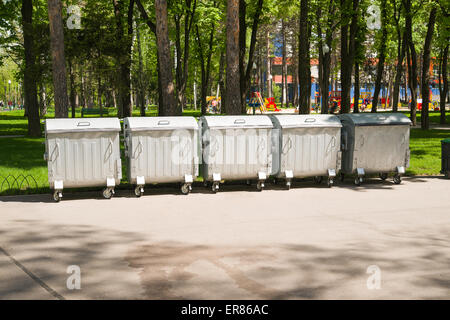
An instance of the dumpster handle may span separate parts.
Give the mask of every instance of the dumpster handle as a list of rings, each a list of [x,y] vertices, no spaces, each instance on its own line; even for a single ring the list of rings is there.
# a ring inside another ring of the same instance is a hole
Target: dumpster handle
[[[335,146],[336,138],[337,137],[333,136],[328,145],[326,150],[326,154],[329,154],[331,152],[332,148],[336,147]]]
[[[236,119],[234,122],[234,124],[244,124],[245,123],[245,119]]]
[[[58,141],[55,145],[55,146],[50,156],[50,161],[55,161],[59,156],[59,145]],[[58,153],[56,155],[53,159],[53,156],[55,153],[56,152]]]
[[[86,126],[90,126],[90,122],[84,121],[82,122],[78,122],[77,126],[79,127]]]
[[[307,118],[307,120],[306,118],[304,122],[314,122],[317,120],[314,118]]]
[[[158,125],[169,125],[170,122],[167,120],[160,120],[159,122],[158,120]]]
[[[141,141],[140,138],[137,146],[133,155],[133,159],[137,159],[139,157],[143,150],[143,146]]]
[[[290,137],[289,136],[288,140],[283,147],[282,152],[282,154],[287,154],[287,153],[292,147],[292,141]]]

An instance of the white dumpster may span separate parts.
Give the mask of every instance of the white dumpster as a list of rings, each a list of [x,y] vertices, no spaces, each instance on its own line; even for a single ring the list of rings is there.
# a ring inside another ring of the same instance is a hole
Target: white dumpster
[[[50,186],[54,191],[53,197],[55,201],[61,200],[63,188],[82,187],[106,186],[103,192],[104,197],[110,199],[114,193],[114,187],[119,184],[122,176],[119,141],[119,133],[121,129],[119,119],[115,118],[92,118],[88,119],[47,119],[45,123],[45,132],[46,140],[44,157],[48,163],[48,177]]]
[[[360,186],[366,173],[379,173],[381,179],[386,180],[388,172],[395,172],[394,177],[394,183],[398,184],[401,183],[401,176],[409,165],[410,152],[409,145],[410,128],[411,122],[408,117],[400,113],[378,114],[361,113],[359,114],[343,114],[339,116],[343,125],[342,136],[343,145],[342,168],[342,180],[345,174],[351,174],[356,173],[355,184]]]
[[[333,115],[271,115],[271,119],[276,129],[274,132],[278,141],[278,148],[274,149],[272,174],[277,177],[286,179],[286,186],[289,190],[292,178],[300,178],[313,176],[319,183],[324,175],[328,178],[328,187],[332,186],[337,173],[340,169],[341,163],[341,153],[340,149],[341,131],[342,126],[338,117]]]
[[[143,193],[145,184],[154,183],[170,183],[179,182],[183,183],[181,189],[182,193],[187,194],[191,191],[193,180],[198,176],[199,156],[199,129],[195,117],[132,117],[124,119],[124,131],[125,153],[127,160],[128,181],[135,185],[135,194],[139,197]]]
[[[264,182],[271,172],[272,168],[272,135],[273,125],[268,116],[244,116],[206,116],[200,118],[200,125],[202,129],[202,138],[203,154],[202,173],[205,182],[212,182],[212,191],[217,192],[219,188],[219,183],[223,180],[238,180],[242,179],[249,180],[256,179],[258,191],[264,189]]]

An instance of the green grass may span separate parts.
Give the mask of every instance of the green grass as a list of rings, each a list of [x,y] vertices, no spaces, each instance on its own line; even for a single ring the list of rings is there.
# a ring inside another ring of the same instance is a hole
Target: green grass
[[[35,193],[48,192],[47,162],[43,159],[44,149],[44,138],[32,138],[24,136],[16,138],[0,138],[0,194]],[[450,130],[435,130],[423,131],[419,129],[412,129],[410,142],[411,156],[411,166],[407,171],[407,175],[439,175],[441,160],[441,139],[450,138]],[[0,112],[0,135],[27,135],[27,121],[23,116],[23,110],[8,112]],[[433,123],[439,123],[439,112],[432,112],[429,119]],[[184,115],[199,116],[200,110],[185,110]],[[157,111],[152,109],[145,115],[152,116],[156,115]],[[46,118],[54,117],[54,113],[51,109]],[[134,110],[132,115],[139,116],[139,110]],[[450,124],[450,113],[447,111],[447,120]],[[108,116],[116,116],[111,111]],[[124,166],[123,171],[124,177],[126,172]],[[81,110],[77,110],[78,117]],[[126,176],[122,181],[126,183]],[[27,176],[32,176],[36,181],[32,179]]]
[[[411,154],[410,167],[407,171],[407,174],[412,175],[439,175],[441,168],[441,139],[450,138],[450,130],[430,130],[426,131],[419,129],[412,129],[410,137],[410,146]]]

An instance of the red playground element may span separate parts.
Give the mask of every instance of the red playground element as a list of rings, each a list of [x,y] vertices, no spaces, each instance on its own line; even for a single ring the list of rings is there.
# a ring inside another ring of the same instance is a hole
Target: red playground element
[[[268,111],[273,111],[271,110],[278,112],[282,110],[278,109],[274,99],[274,97],[270,97],[266,99],[265,100],[265,106]]]

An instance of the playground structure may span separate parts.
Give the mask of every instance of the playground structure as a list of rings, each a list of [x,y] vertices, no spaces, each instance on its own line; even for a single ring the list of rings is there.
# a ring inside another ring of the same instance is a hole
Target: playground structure
[[[253,110],[253,114],[255,114],[256,108],[259,108],[261,114],[268,112],[278,112],[282,110],[278,109],[273,97],[269,97],[268,99],[263,99],[260,92],[258,91],[254,91],[256,92],[252,92],[251,97],[248,103],[248,105],[251,109],[247,110],[250,114],[252,109]]]
[[[207,96],[206,98],[208,109],[208,113],[220,113],[221,109],[221,97],[213,96]]]

